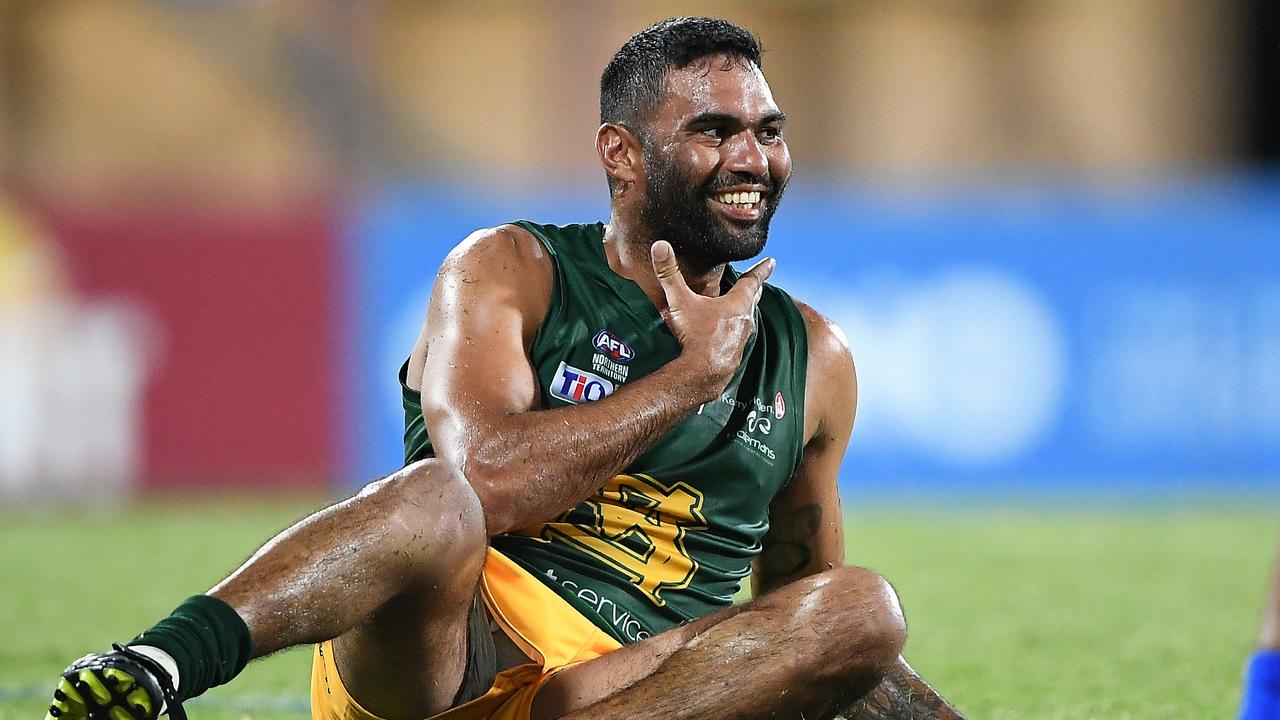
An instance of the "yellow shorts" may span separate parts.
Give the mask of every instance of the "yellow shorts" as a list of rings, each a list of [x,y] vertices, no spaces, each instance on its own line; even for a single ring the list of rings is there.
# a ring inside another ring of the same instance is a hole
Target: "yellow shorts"
[[[601,656],[619,648],[620,644],[580,614],[543,583],[500,553],[489,549],[480,583],[482,597],[492,616],[513,641],[530,657],[541,661],[513,667],[498,674],[491,689],[479,698],[431,717],[435,720],[529,720],[532,702],[538,690],[557,672],[569,666]],[[383,720],[362,707],[349,695],[338,674],[330,641],[315,646],[311,687],[311,706],[313,720]]]

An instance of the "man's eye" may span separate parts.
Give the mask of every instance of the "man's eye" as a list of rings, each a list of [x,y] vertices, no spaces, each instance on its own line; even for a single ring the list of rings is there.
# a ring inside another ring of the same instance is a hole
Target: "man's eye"
[[[761,136],[762,141],[769,142],[775,141],[781,138],[782,134],[781,128],[775,128],[771,127],[762,129]]]
[[[723,140],[726,134],[723,128],[717,127],[710,127],[712,128],[707,128],[701,131],[701,135],[718,140]]]

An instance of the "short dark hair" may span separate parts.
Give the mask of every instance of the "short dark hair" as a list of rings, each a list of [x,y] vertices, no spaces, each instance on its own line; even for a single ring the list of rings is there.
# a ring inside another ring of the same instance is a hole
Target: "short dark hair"
[[[684,68],[703,58],[723,54],[748,61],[761,68],[761,50],[758,38],[748,30],[724,20],[704,17],[677,17],[661,21],[635,34],[617,51],[604,70],[601,79],[600,108],[600,122],[634,126],[654,110],[661,96],[666,75],[669,70]]]

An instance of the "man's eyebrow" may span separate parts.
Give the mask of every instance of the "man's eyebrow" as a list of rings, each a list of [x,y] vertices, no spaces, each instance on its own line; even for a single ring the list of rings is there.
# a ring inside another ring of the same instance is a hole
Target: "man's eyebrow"
[[[730,125],[739,125],[743,123],[738,116],[729,113],[713,112],[703,112],[691,118],[687,123],[688,126],[725,124]]]
[[[766,114],[762,119],[760,124],[764,125],[776,124],[780,126],[786,124],[787,117],[785,113],[781,111],[777,111]]]
[[[731,125],[744,125],[742,118],[734,114],[711,111],[713,112],[704,112],[694,116],[687,122],[687,126],[726,124]],[[786,121],[786,114],[780,111],[774,111],[763,116],[760,121],[761,125],[777,124],[782,126]]]

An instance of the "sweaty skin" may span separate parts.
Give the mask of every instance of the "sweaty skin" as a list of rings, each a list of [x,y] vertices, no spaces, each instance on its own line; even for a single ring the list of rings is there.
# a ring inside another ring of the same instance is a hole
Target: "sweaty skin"
[[[536,376],[527,356],[551,295],[551,263],[534,237],[518,227],[506,226],[475,234],[450,255],[438,276],[424,329],[410,360],[409,377],[420,379],[425,420],[439,456],[455,464],[479,494],[491,535],[548,519],[586,498],[698,405],[714,399],[730,381],[755,323],[751,314],[774,264],[769,258],[748,269],[725,297],[718,296],[725,265],[678,262],[665,239],[647,237],[647,228],[636,217],[644,179],[642,143],[625,127],[605,124],[596,139],[607,171],[622,183],[605,236],[606,253],[615,272],[637,283],[664,316],[683,348],[678,359],[600,401],[572,408],[538,410]],[[788,149],[776,132],[781,115],[758,68],[737,63],[707,63],[670,73],[671,101],[660,104],[653,127],[675,128],[655,140],[701,178],[720,172],[769,174],[784,186],[792,168]],[[554,451],[558,443],[578,446],[587,449],[570,457]],[[741,232],[743,223],[725,218],[726,226]]]
[[[673,333],[687,343],[674,361],[599,401],[571,407],[541,410],[537,404],[537,378],[529,359],[529,346],[550,299],[550,262],[534,237],[522,228],[507,226],[476,234],[450,256],[439,274],[425,326],[409,368],[410,377],[431,378],[421,384],[424,414],[438,457],[455,465],[475,489],[484,510],[490,536],[549,519],[588,497],[700,404],[712,401],[728,384],[755,325],[752,313],[774,263],[766,259],[743,274],[731,292],[709,299],[689,291],[667,242],[653,245],[653,270],[670,294],[663,306]],[[561,446],[582,447],[580,452],[562,453]]]
[[[439,271],[422,333],[410,357],[408,382],[422,394],[423,416],[436,453],[365,487],[355,496],[320,510],[275,536],[211,591],[244,621],[255,658],[299,644],[317,643],[313,710],[324,720],[361,714],[339,690],[367,712],[387,720],[422,720],[461,703],[472,650],[469,620],[493,536],[553,518],[593,494],[682,419],[721,394],[738,369],[772,260],[761,261],[721,294],[726,262],[760,255],[771,218],[792,171],[782,127],[785,121],[758,66],[759,47],[747,32],[711,18],[675,18],[645,31],[682,45],[739,48],[660,73],[653,100],[624,107],[597,131],[596,149],[609,180],[612,212],[602,241],[610,269],[637,284],[666,321],[682,350],[674,360],[595,402],[544,409],[529,352],[552,297],[552,262],[539,242],[518,226],[477,231],[450,254]],[[961,718],[901,660],[907,627],[892,586],[871,570],[844,566],[837,475],[854,420],[857,385],[851,354],[840,330],[809,307],[798,304],[809,338],[800,462],[769,508],[771,525],[753,569],[756,597],[555,673],[542,685],[497,690],[513,713],[529,708],[532,719],[618,720],[823,718],[957,720]],[[629,63],[668,62],[639,34],[615,56],[626,74]],[[195,640],[190,663],[217,662],[218,647]],[[52,717],[68,697],[56,690]]]
[[[597,145],[607,172],[620,182],[604,244],[612,270],[637,283],[664,316],[683,348],[680,356],[664,367],[596,403],[542,411],[537,406],[537,378],[529,360],[530,346],[551,297],[551,263],[534,237],[518,227],[506,226],[474,234],[448,257],[438,276],[424,329],[411,358],[408,376],[419,380],[426,422],[439,456],[455,465],[477,490],[491,535],[546,520],[586,498],[698,405],[715,399],[732,377],[754,325],[753,310],[774,263],[768,258],[744,273],[731,291],[718,298],[725,263],[709,265],[678,261],[665,239],[649,237],[637,211],[643,197],[644,165],[640,140],[628,129],[607,123],[598,133]],[[769,174],[780,188],[790,175],[791,161],[785,142],[775,132],[782,117],[758,68],[740,63],[707,62],[669,73],[669,99],[659,105],[652,127],[673,129],[655,133],[657,142],[700,178],[720,173]],[[727,230],[740,234],[755,223],[723,218]],[[585,449],[567,458],[555,448],[566,445]]]
[[[647,182],[643,144],[630,128],[606,123],[597,134],[597,148],[616,189],[604,246],[611,269],[639,284],[683,346],[677,359],[596,402],[549,410],[537,408],[537,381],[527,355],[551,294],[551,261],[531,235],[510,225],[476,233],[451,254],[440,271],[422,334],[410,360],[410,382],[422,387],[424,415],[439,457],[420,461],[283,531],[210,593],[231,605],[250,628],[255,657],[289,646],[333,638],[332,653],[343,683],[364,708],[389,720],[419,719],[451,707],[468,663],[467,621],[490,536],[551,518],[592,493],[668,429],[726,387],[753,327],[753,311],[773,262],[758,264],[720,297],[723,263],[679,256],[640,219]],[[774,717],[959,718],[899,659],[906,626],[891,586],[872,571],[844,566],[836,472],[853,423],[857,387],[852,361],[842,334],[818,313],[801,305],[809,339],[803,454],[798,471],[770,507],[773,528],[755,565],[757,599],[685,624],[558,673],[534,698],[533,718],[769,718]],[[646,131],[693,187],[731,187],[736,178],[767,178],[765,202],[775,202],[790,173],[790,156],[780,133],[781,116],[757,67],[722,57],[670,72],[666,89]],[[752,211],[693,194],[721,240],[741,249],[763,239]],[[571,442],[580,452],[553,452]]]
[[[751,314],[773,261],[758,262],[725,297],[718,297],[725,265],[674,258],[665,240],[649,237],[636,212],[645,179],[642,144],[630,130],[606,123],[598,133],[597,146],[606,170],[621,184],[605,234],[605,252],[612,270],[638,284],[667,320],[683,351],[674,362],[594,403],[553,410],[537,410],[538,385],[528,354],[550,299],[552,265],[537,239],[519,227],[507,226],[476,234],[450,256],[438,278],[427,321],[410,363],[410,378],[422,377],[424,415],[440,456],[452,460],[478,490],[490,535],[547,520],[590,495],[696,407],[718,395],[730,379],[753,326]],[[801,467],[770,506],[772,528],[753,567],[753,589],[758,597],[807,577],[844,566],[843,527],[836,478],[853,426],[857,395],[856,374],[847,342],[840,329],[812,308],[798,302],[810,338]],[[669,73],[667,94],[651,126],[653,141],[699,178],[722,172],[771,177],[778,189],[790,178],[791,158],[781,134],[782,117],[758,67],[713,61]],[[645,642],[641,660],[629,648],[560,673],[535,699],[535,718],[560,716],[567,710],[591,705],[592,717],[605,717],[597,704],[628,685],[641,706],[655,707],[645,688],[657,697],[674,689],[640,680],[665,662],[695,661],[675,654],[692,628],[713,627],[729,618],[713,616]],[[887,712],[899,712],[899,700],[936,696],[900,658],[889,670]],[[722,221],[731,232],[744,229],[741,219],[722,212]],[[636,717],[636,702],[621,701],[619,715]],[[554,450],[559,442],[584,450],[569,457]],[[875,707],[866,707],[850,717],[881,717]],[[689,672],[692,683],[704,673]],[[475,382],[483,372],[491,382]]]

